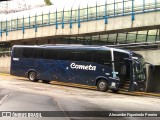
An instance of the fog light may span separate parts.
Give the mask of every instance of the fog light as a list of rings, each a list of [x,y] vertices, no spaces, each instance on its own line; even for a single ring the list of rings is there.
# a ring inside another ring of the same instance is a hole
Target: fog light
[[[112,87],[115,87],[116,85],[115,81],[114,83],[113,81],[111,84]]]

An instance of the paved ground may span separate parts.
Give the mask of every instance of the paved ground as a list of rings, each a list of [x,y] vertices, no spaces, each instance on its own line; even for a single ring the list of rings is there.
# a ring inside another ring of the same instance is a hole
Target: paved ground
[[[74,87],[70,87],[62,85],[49,84],[45,84],[40,82],[37,83],[31,82],[28,79],[17,77],[0,75],[0,111],[63,111],[64,115],[64,116],[68,116],[69,113],[65,112],[68,111],[160,111],[160,98],[156,97],[133,96],[126,95],[120,94],[115,94],[108,92],[101,92],[94,90]],[[156,119],[158,120],[160,118],[142,117],[119,117],[121,118],[113,117],[100,117],[102,118],[96,117],[77,117],[73,116],[75,117],[55,117],[53,118],[57,120],[92,120],[115,119],[119,120],[123,119],[144,120]],[[22,118],[0,118],[0,119],[5,120],[22,120]],[[44,120],[48,120],[53,119],[48,117],[46,118],[40,118]],[[39,118],[27,118],[30,120],[41,119]],[[78,113],[81,114],[86,114],[84,113]],[[91,114],[94,115],[94,112]]]

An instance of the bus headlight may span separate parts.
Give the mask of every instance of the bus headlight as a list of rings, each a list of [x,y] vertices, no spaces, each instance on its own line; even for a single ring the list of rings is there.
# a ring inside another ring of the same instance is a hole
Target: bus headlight
[[[116,87],[116,83],[114,82],[112,82],[111,85],[112,87]]]

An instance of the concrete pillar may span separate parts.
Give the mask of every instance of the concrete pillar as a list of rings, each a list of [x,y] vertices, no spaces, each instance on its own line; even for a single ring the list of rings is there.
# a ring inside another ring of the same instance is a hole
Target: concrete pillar
[[[160,65],[158,66],[156,66],[152,67],[154,66],[149,66],[148,73],[150,74],[148,74],[147,89],[146,91],[149,92],[160,92],[160,73],[159,75],[160,71]]]

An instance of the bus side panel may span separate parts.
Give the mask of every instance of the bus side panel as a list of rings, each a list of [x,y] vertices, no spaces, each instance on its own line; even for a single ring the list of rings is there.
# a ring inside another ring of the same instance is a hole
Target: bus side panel
[[[56,64],[54,60],[47,59],[49,60],[45,59],[37,59],[35,63],[35,69],[37,73],[37,78],[39,79],[52,81],[50,80],[57,80],[55,78],[57,77],[53,77],[54,71],[55,73]]]
[[[59,64],[59,66],[57,70],[59,75],[61,79],[61,81],[68,82],[76,83],[78,84],[82,84],[91,85],[92,82],[92,86],[94,82],[95,84],[95,71],[93,70],[89,70],[89,65],[93,64],[94,63],[78,62],[73,62],[67,61],[69,62],[62,61],[58,61],[63,64]],[[79,65],[79,69],[78,66],[77,69],[75,65]],[[86,66],[86,68],[87,69],[82,69],[85,68],[85,67],[82,66]]]
[[[26,72],[27,74],[28,70],[32,69],[36,69],[34,68],[35,64],[34,59],[30,58],[25,59],[27,58],[19,58],[17,59],[12,60],[12,65],[11,72],[12,70],[11,74],[13,75],[26,77]]]
[[[100,75],[101,76],[108,78],[109,78],[111,72],[111,68],[107,66],[89,62],[75,62],[71,61],[57,60],[49,60],[45,59],[47,60],[38,60],[36,63],[36,67],[35,67],[38,74],[39,79],[48,80],[52,80],[64,82],[68,82],[80,84],[93,85],[95,85],[96,81],[96,77],[97,79]],[[107,72],[107,76],[106,74]]]
[[[68,81],[70,77],[66,71],[66,69],[64,65],[65,62],[60,61],[56,60],[46,59],[41,59],[40,61],[40,59],[36,61],[35,68],[37,72],[38,76],[38,79],[46,80],[53,81],[51,80],[56,81],[67,82],[71,82],[73,81]]]
[[[15,59],[16,58],[12,59],[11,66],[11,74],[17,76],[24,76],[23,67],[24,69],[23,62],[20,62],[23,60],[21,58],[17,58]],[[16,59],[17,59],[17,60],[16,61]]]
[[[103,76],[104,77],[108,78],[110,77],[105,74],[107,72],[111,73],[110,72],[111,68],[107,67],[108,66],[100,65],[95,63],[89,62],[68,62],[66,66],[68,67],[68,70],[71,75],[71,78],[74,83],[81,84],[89,85],[94,86],[96,82],[96,78]]]

